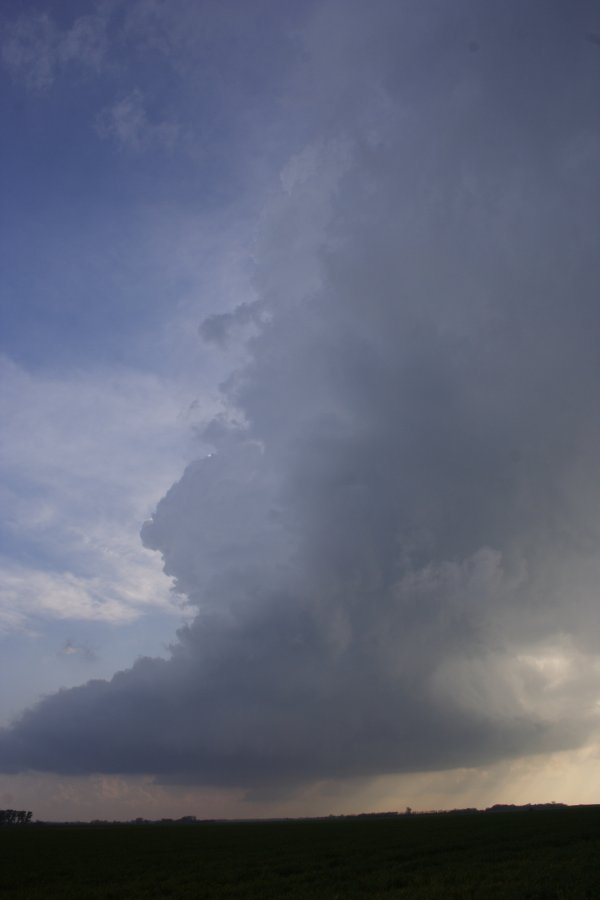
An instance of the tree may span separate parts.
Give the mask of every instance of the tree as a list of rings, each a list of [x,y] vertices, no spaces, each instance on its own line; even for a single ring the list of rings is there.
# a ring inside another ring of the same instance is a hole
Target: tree
[[[21,810],[5,809],[0,811],[0,826],[24,825],[30,823],[32,816],[32,811]]]

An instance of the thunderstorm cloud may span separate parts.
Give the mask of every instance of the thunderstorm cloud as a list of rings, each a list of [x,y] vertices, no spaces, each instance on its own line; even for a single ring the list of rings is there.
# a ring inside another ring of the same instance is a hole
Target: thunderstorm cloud
[[[330,778],[449,768],[581,745],[597,726],[599,677],[600,397],[600,123],[598,115],[600,13],[596,4],[583,2],[340,2],[317,3],[302,31],[303,55],[287,86],[289,109],[303,111],[309,136],[278,172],[263,207],[254,244],[253,301],[198,323],[206,352],[217,353],[230,336],[243,344],[235,369],[222,385],[222,412],[203,427],[202,440],[212,451],[189,465],[142,528],[143,545],[162,554],[165,570],[196,612],[163,659],[143,658],[115,677],[51,694],[0,733],[0,769],[151,774],[164,781],[264,787]]]

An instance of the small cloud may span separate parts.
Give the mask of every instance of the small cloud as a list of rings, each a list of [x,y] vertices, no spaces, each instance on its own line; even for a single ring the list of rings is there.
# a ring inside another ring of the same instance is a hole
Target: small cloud
[[[46,14],[21,18],[7,27],[5,39],[2,44],[2,61],[15,80],[22,80],[31,89],[41,91],[46,89],[53,83],[57,59],[58,34],[54,24]]]
[[[68,638],[61,649],[58,654],[59,657],[73,657],[81,660],[85,662],[95,662],[98,658],[96,653],[90,648],[82,644],[78,644],[70,638]]]
[[[61,63],[67,63],[73,61],[85,63],[86,66],[99,70],[104,62],[107,48],[106,31],[106,22],[101,16],[83,16],[76,20],[70,30],[65,33],[60,42],[59,51]]]
[[[140,152],[152,145],[158,145],[169,150],[176,141],[178,134],[178,127],[176,123],[167,121],[151,122],[146,111],[142,92],[136,88],[113,105],[102,110],[96,119],[96,130],[101,138],[111,139],[129,151]]]
[[[0,48],[1,60],[15,81],[21,81],[32,91],[43,92],[50,88],[59,72],[72,63],[97,70],[102,66],[106,53],[106,20],[103,16],[93,15],[78,17],[69,29],[61,31],[47,13],[23,16],[5,27],[3,40]]]
[[[199,327],[199,334],[205,342],[225,346],[235,330],[260,322],[260,313],[258,303],[242,303],[235,307],[234,311],[210,315],[203,320]]]

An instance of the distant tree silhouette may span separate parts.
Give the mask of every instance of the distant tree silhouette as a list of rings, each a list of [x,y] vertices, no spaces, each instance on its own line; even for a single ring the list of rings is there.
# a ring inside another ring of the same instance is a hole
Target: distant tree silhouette
[[[32,811],[5,809],[0,811],[0,826],[24,825],[30,823],[32,816]]]

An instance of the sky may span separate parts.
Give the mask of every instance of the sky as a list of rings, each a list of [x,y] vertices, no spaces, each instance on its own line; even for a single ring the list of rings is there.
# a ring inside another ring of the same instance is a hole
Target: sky
[[[5,0],[0,17],[0,114],[3,121],[0,327],[0,805],[33,810],[34,818],[251,817],[483,806],[498,802],[600,802],[600,480],[600,304],[600,10],[594,0],[298,0],[82,0],[57,3]]]

